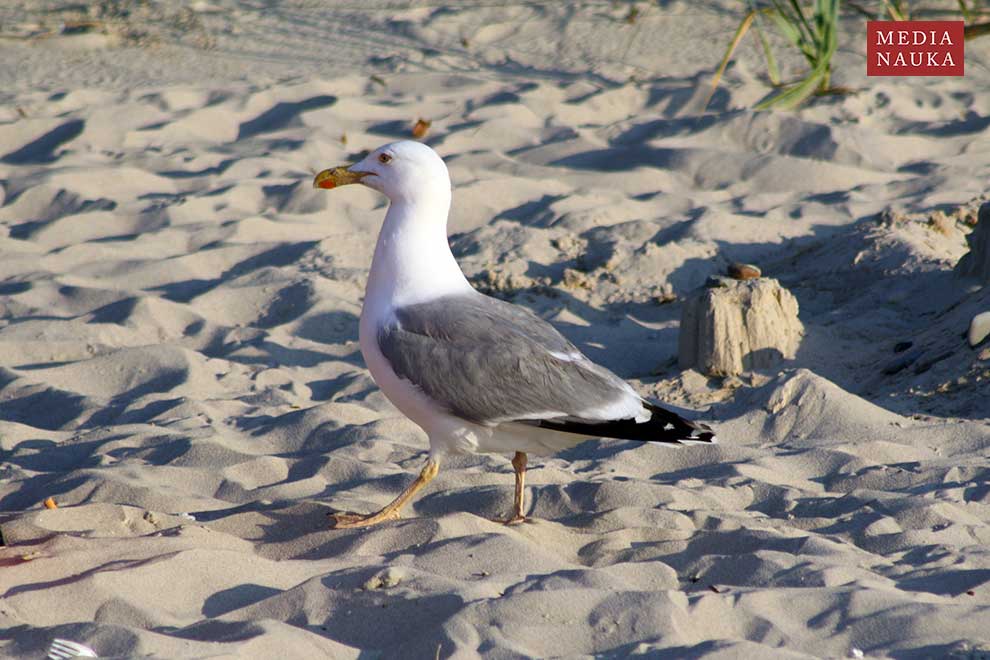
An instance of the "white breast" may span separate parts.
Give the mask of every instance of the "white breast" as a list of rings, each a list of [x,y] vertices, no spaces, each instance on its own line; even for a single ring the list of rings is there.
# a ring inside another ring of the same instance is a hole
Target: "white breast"
[[[376,383],[389,400],[405,415],[430,434],[436,418],[444,412],[410,382],[399,377],[383,354],[378,344],[378,332],[384,319],[372,309],[366,307],[362,312],[359,330],[359,338],[361,351],[367,366]]]

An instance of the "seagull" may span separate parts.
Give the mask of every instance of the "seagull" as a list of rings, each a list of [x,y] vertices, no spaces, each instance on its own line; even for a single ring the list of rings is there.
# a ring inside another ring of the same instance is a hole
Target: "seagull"
[[[401,508],[437,475],[443,455],[473,453],[511,453],[515,476],[514,513],[501,523],[516,524],[526,521],[524,495],[527,454],[551,454],[600,437],[669,444],[716,443],[711,427],[688,420],[640,397],[630,384],[591,360],[547,322],[526,308],[481,294],[470,285],[450,250],[446,229],[452,193],[447,166],[431,147],[416,141],[399,141],[379,147],[356,164],[324,170],[315,175],[314,187],[327,190],[358,183],[386,195],[390,203],[375,247],[359,323],[359,344],[368,369],[378,386],[395,407],[428,434],[430,450],[425,466],[412,484],[383,509],[372,514],[332,513],[333,528],[364,527],[399,518]]]

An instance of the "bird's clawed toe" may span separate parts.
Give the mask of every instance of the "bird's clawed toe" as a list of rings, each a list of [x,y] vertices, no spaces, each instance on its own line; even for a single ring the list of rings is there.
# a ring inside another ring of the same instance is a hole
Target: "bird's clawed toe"
[[[349,513],[332,513],[328,514],[331,524],[331,528],[336,529],[358,528],[372,526],[379,523],[399,518],[398,511],[388,515],[380,515],[376,514],[368,515],[364,515]]]
[[[526,516],[517,514],[507,519],[493,519],[493,522],[503,524],[507,526],[511,526],[521,524],[530,520]]]

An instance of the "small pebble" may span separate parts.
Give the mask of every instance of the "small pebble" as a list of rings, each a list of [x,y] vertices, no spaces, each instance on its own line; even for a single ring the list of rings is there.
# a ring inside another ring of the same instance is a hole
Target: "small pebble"
[[[431,126],[432,122],[421,118],[419,118],[415,123],[412,130],[412,135],[417,139],[422,139],[427,135]]]
[[[990,333],[990,311],[986,311],[974,316],[970,324],[968,335],[969,344],[974,347],[981,343]]]
[[[727,273],[729,277],[739,280],[754,279],[760,278],[762,274],[760,269],[754,265],[735,262],[728,265]]]

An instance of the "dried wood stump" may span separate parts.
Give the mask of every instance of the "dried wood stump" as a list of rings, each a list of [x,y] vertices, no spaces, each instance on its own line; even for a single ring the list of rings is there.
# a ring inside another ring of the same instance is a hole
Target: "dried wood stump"
[[[728,376],[772,366],[783,359],[794,357],[803,333],[803,326],[798,318],[798,303],[793,295],[772,278],[737,280],[717,276],[709,280],[705,287],[696,291],[686,300],[682,313],[679,340],[679,363],[682,368],[694,368],[710,376]]]

